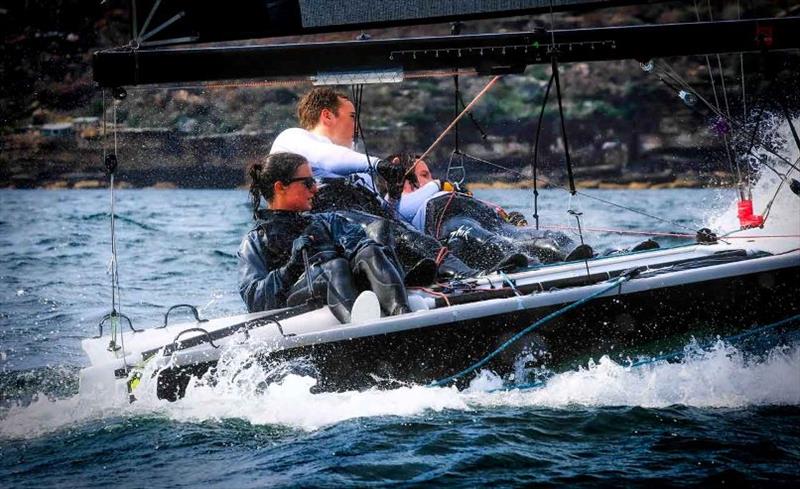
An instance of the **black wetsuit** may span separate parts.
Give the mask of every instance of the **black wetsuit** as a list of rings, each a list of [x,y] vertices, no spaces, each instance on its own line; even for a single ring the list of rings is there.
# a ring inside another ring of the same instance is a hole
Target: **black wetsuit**
[[[344,179],[325,179],[315,197],[314,208],[323,211],[336,210],[345,217],[364,226],[380,218],[388,220],[398,257],[406,273],[410,273],[421,260],[440,259],[438,278],[444,280],[473,275],[480,271],[491,271],[508,266],[526,266],[540,262],[550,263],[563,260],[576,244],[562,232],[540,231],[530,227],[518,227],[503,220],[493,209],[483,202],[464,194],[449,194],[432,198],[427,202],[425,234],[404,220],[395,218],[370,191],[362,186],[355,185]],[[444,258],[439,257],[443,246],[449,251]]]
[[[564,260],[575,245],[574,241],[562,232],[543,231],[527,226],[520,227],[505,221],[495,210],[485,203],[468,195],[454,193],[430,198],[426,205],[425,224],[425,232],[436,238],[470,267],[481,269],[491,269],[514,255],[523,255],[530,265],[539,262],[549,263]]]
[[[411,225],[400,219],[396,219],[381,203],[374,194],[362,186],[353,184],[345,179],[324,179],[314,199],[313,206],[314,212],[327,212],[332,211],[365,228],[370,238],[388,248],[395,250],[397,259],[405,272],[408,285],[428,285],[436,279],[449,280],[476,275],[477,271],[464,264],[457,256],[442,252],[442,245],[435,239],[418,231]],[[427,263],[438,259],[439,264],[432,269],[430,274],[426,273]]]
[[[324,297],[336,317],[343,323],[348,322],[353,303],[359,290],[370,288],[377,296],[386,315],[408,312],[407,296],[398,267],[388,250],[367,236],[364,229],[335,213],[312,214],[283,211],[261,210],[255,226],[244,238],[238,252],[240,277],[239,282],[240,293],[250,312],[260,311],[299,304],[310,297],[303,264],[292,264],[290,258],[293,241],[301,235],[312,236],[312,242],[307,251],[311,280],[315,295]]]

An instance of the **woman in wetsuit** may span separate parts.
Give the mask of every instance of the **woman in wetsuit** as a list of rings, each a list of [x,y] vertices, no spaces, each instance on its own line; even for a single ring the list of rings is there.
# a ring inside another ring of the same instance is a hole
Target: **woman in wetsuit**
[[[334,212],[309,214],[317,187],[308,162],[301,156],[290,153],[275,153],[266,158],[264,164],[254,164],[250,171],[252,182],[250,190],[256,224],[243,240],[238,252],[240,293],[250,312],[265,310],[300,304],[313,296],[324,297],[336,317],[343,323],[349,322],[351,309],[359,290],[368,288],[376,293],[384,315],[394,315],[410,312],[401,274],[384,247],[367,237],[362,227],[352,223]],[[260,209],[262,197],[268,204],[267,209]]]

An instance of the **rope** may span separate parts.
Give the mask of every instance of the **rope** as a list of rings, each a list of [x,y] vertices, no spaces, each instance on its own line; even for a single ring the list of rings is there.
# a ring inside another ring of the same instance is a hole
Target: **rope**
[[[720,340],[726,343],[730,343],[736,341],[752,336],[761,334],[775,328],[800,320],[800,314],[763,326],[756,326],[742,333],[722,338]],[[686,355],[686,351],[682,349],[668,353],[633,362],[628,367],[632,369],[659,362],[678,360]],[[546,379],[533,382],[508,386],[490,390],[488,392],[496,392],[500,391],[504,392],[514,390],[522,391],[540,388],[546,385]],[[708,344],[700,348],[703,350],[709,349]]]
[[[694,231],[701,226],[696,226],[693,228],[680,223],[656,216],[634,208],[615,203],[599,197],[593,196],[583,192],[577,191],[576,194],[594,200],[619,208],[644,216],[651,218],[661,222],[668,223],[674,226]],[[562,186],[556,186],[565,190],[567,190]]]
[[[439,216],[434,237],[438,240],[440,237],[440,231],[446,212],[455,196],[456,192],[452,191],[448,199]]]
[[[638,271],[627,272],[615,279],[602,289],[591,294],[548,315],[520,331],[484,358],[467,368],[451,376],[435,381],[427,385],[430,387],[436,387],[445,385],[472,372],[485,365],[491,360],[527,334],[556,318],[562,316],[568,312],[603,294],[615,288],[619,287],[625,282],[631,279]]]
[[[444,260],[445,257],[449,254],[449,250],[446,246],[442,246],[439,250],[436,257],[435,261],[437,265],[437,266],[441,265]]]
[[[476,103],[496,82],[502,78],[502,75],[497,75],[482,89],[464,109],[437,138],[425,152],[418,158],[415,161],[406,172],[407,175],[413,172],[418,161],[425,159],[447,134],[458,122]]]
[[[522,295],[508,275],[501,270],[498,270],[498,273],[502,278],[509,286],[517,297],[523,296]]]
[[[755,335],[760,334],[771,329],[800,320],[800,314],[798,314],[771,324],[760,327],[755,327],[742,333],[722,338],[722,341],[727,342],[735,341]],[[634,362],[629,367],[634,368],[654,363],[665,360],[674,360],[680,358],[686,354],[682,351],[674,351],[674,352]]]
[[[649,231],[636,231],[620,229],[608,228],[582,227],[583,231],[602,232],[620,234],[666,237],[679,238],[694,239],[697,234],[679,233],[673,233]],[[800,235],[784,234],[780,235],[768,235],[722,236],[726,239],[750,239],[773,238],[800,238]],[[557,225],[546,225],[541,228],[548,230],[556,230],[577,231],[577,227]]]
[[[536,229],[539,229],[538,200],[539,194],[537,184],[538,172],[538,154],[539,144],[543,120],[544,112],[555,75],[555,73],[552,73],[547,85],[543,99],[537,124],[535,143],[531,150],[532,152],[532,167],[533,189],[533,196],[534,212],[533,216],[535,220]]]
[[[366,140],[361,122],[363,91],[363,84],[361,85],[355,85],[352,87],[352,91],[356,113],[356,117],[354,131],[354,142],[360,134],[360,136],[363,143],[365,155],[368,167],[368,173],[370,174],[372,182],[372,190],[377,194],[379,193],[375,182],[376,171],[370,157],[367,146]]]
[[[585,231],[598,232],[602,232],[620,234],[640,235],[647,236],[653,236],[694,239],[697,234],[679,233],[655,232],[653,231],[637,231],[609,228],[581,227]],[[573,226],[553,225],[545,225],[541,228],[548,230],[564,230],[577,232],[578,228]]]
[[[123,364],[126,370],[128,369],[127,358],[124,340],[124,331],[119,324],[118,317],[122,316],[121,305],[121,295],[119,283],[118,262],[115,227],[115,168],[110,170],[109,190],[110,194],[110,222],[111,250],[112,254],[110,266],[112,300],[111,323],[111,337],[110,348],[114,349],[116,333],[119,332]],[[102,99],[103,121],[103,157],[105,162],[107,155],[107,112],[105,102],[105,90],[103,90]],[[117,101],[112,101],[113,125],[113,155],[116,156],[118,150],[117,131]]]
[[[560,84],[560,78],[558,72],[558,66],[555,54],[554,54],[551,61],[553,76],[555,80],[557,98],[561,125],[561,129],[564,146],[565,158],[569,184],[569,191],[571,195],[575,195],[576,191],[572,166],[570,157],[565,118],[563,113],[562,98]]]
[[[442,298],[448,307],[452,306],[451,305],[447,296],[447,295],[441,292],[435,291],[429,288],[423,287],[407,287],[408,290],[419,290],[429,294],[433,296]]]

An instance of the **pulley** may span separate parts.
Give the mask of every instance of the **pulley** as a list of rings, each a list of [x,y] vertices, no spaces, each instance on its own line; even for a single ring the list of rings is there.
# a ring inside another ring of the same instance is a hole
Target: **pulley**
[[[108,153],[105,158],[105,166],[108,174],[114,174],[116,170],[118,165],[118,161],[115,153]]]

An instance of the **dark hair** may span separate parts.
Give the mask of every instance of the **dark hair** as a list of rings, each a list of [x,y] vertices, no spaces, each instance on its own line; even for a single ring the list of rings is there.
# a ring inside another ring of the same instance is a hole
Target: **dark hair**
[[[303,156],[293,153],[283,152],[272,154],[266,157],[262,163],[255,163],[251,165],[248,172],[251,179],[250,194],[254,218],[258,218],[257,214],[260,206],[260,201],[262,196],[270,203],[274,196],[274,184],[279,181],[288,181],[293,177],[298,168],[308,162]]]
[[[325,108],[336,113],[341,104],[340,99],[350,100],[348,96],[342,92],[337,91],[329,87],[317,87],[305,94],[300,100],[297,105],[297,115],[300,125],[307,130],[313,129],[319,121],[320,115]]]

